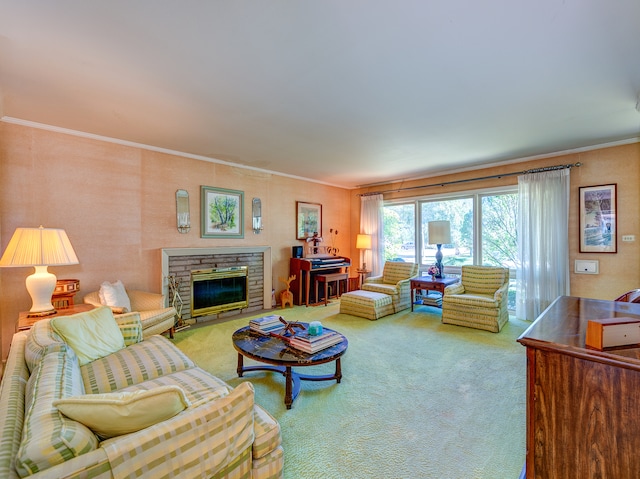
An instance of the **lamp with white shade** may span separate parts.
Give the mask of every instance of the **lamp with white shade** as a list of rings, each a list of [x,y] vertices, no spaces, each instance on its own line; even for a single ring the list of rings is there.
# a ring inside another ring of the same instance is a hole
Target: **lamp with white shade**
[[[56,284],[56,276],[47,271],[48,266],[58,266],[79,264],[78,259],[65,231],[61,229],[45,228],[41,226],[37,228],[17,228],[14,233],[0,261],[0,267],[35,267],[35,272],[26,278],[26,287],[32,299],[32,306],[27,317],[35,317],[51,315],[56,313],[51,301]]]
[[[437,251],[435,256],[436,260],[435,264],[439,272],[435,276],[436,278],[440,278],[444,277],[442,260],[443,256],[441,249],[442,244],[447,244],[451,243],[450,222],[448,221],[430,221],[428,224],[428,238],[429,244],[437,244]]]

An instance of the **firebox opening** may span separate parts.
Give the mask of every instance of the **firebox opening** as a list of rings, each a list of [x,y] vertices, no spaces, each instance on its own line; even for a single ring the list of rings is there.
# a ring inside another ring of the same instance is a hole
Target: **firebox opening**
[[[248,308],[248,266],[243,266],[224,268],[214,268],[203,270],[195,270],[191,272],[191,317],[213,314],[236,309]]]

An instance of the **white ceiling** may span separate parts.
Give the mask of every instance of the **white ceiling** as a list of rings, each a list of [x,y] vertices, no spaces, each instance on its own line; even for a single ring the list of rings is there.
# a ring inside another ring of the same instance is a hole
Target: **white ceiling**
[[[153,146],[348,187],[437,173],[639,137],[640,113],[635,109],[640,89],[640,1],[636,0],[197,0],[0,0],[0,114],[7,119],[34,122]]]

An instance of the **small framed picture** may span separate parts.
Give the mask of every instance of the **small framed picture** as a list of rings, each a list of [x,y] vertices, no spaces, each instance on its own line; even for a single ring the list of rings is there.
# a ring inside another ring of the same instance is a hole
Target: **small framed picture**
[[[579,187],[579,212],[580,246],[580,253],[617,253],[617,199],[616,184],[583,187]]]
[[[322,235],[322,205],[315,203],[309,203],[297,201],[296,203],[297,219],[296,223],[297,227],[297,239],[302,240],[312,237],[315,235],[321,237]]]
[[[205,186],[201,186],[201,238],[244,238],[244,219],[243,215],[244,207],[244,192],[240,191]]]

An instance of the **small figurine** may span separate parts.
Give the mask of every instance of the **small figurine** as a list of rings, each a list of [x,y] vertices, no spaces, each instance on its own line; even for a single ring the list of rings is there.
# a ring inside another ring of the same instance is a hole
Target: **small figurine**
[[[292,275],[286,280],[283,278],[279,278],[282,282],[286,284],[287,288],[280,294],[281,300],[281,307],[284,309],[288,303],[293,308],[293,293],[289,290],[291,282],[296,279],[296,275]]]

